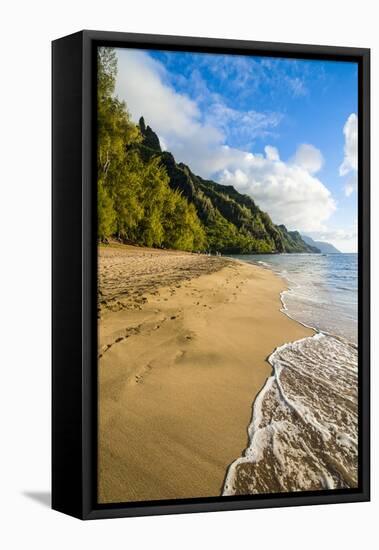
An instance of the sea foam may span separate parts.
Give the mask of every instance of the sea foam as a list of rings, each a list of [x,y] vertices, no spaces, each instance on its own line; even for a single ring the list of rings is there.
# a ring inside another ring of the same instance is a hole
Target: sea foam
[[[278,347],[269,358],[273,371],[254,402],[252,419],[248,429],[249,444],[242,457],[236,459],[229,467],[223,489],[223,495],[271,493],[356,487],[358,482],[358,370],[357,335],[357,255],[334,255],[330,256],[310,255],[278,255],[242,257],[240,259],[272,269],[287,281],[289,288],[281,293],[282,311],[287,316],[316,331],[315,335]]]
[[[249,427],[249,445],[243,456],[231,464],[227,473],[222,495],[269,493],[344,488],[357,486],[358,428],[357,393],[357,347],[337,337],[318,333],[313,336],[278,347],[268,359],[274,370],[254,402],[252,421]]]

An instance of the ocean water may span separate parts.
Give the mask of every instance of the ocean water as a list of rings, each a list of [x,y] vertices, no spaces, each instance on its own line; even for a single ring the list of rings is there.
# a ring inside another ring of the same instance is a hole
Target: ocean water
[[[357,254],[316,255],[283,255],[240,256],[239,259],[271,269],[286,280],[288,287],[281,295],[283,313],[316,330],[315,335],[293,342],[289,342],[274,350],[269,359],[273,372],[254,402],[252,419],[248,428],[249,444],[242,457],[237,458],[228,469],[223,491],[224,495],[268,493],[347,488],[356,487],[358,482],[358,369],[357,346]]]

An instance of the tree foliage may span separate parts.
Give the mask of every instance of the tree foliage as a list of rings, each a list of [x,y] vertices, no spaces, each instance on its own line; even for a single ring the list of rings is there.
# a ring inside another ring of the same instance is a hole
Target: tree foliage
[[[116,237],[126,242],[132,242],[152,247],[157,246],[187,250],[203,250],[205,245],[205,234],[195,209],[179,192],[171,189],[167,172],[157,157],[144,158],[140,145],[142,138],[140,127],[132,122],[124,102],[120,101],[114,94],[117,71],[117,60],[115,51],[111,48],[100,48],[98,54],[98,147],[97,152],[98,192],[98,233],[101,240]],[[149,135],[154,146],[160,143],[152,132]]]

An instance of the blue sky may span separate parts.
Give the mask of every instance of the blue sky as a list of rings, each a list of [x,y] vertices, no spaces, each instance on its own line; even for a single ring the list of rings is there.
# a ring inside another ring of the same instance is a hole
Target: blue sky
[[[343,251],[356,251],[357,193],[357,66],[353,63],[141,50],[119,49],[116,94],[125,101],[134,121],[142,116],[158,135],[163,146],[172,152],[178,161],[186,162],[194,172],[204,177],[211,177],[221,183],[234,185],[240,192],[250,194],[260,207],[268,212],[276,223],[284,223],[291,229],[297,229],[316,238],[332,242]]]

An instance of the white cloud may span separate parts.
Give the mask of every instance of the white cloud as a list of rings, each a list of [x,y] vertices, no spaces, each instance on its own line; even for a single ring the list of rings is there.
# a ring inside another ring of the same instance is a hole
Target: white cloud
[[[238,164],[238,168],[229,166],[222,171],[220,178],[221,183],[232,185],[242,193],[250,195],[262,209],[268,212],[275,223],[283,223],[290,229],[297,229],[301,231],[319,231],[324,229],[324,224],[335,210],[336,206],[329,190],[302,163],[296,164],[297,153],[291,162],[287,163],[281,160],[276,148],[268,146],[264,149],[267,156],[246,154],[235,160]],[[300,153],[300,160],[304,159]],[[316,164],[312,164],[313,171]]]
[[[264,149],[267,159],[271,161],[279,161],[280,159],[279,153],[277,148],[269,145],[267,145]]]
[[[351,171],[357,171],[358,165],[358,119],[356,114],[352,113],[348,118],[344,126],[343,131],[345,137],[344,154],[345,154],[343,162],[340,167],[340,175],[343,176],[347,174]]]
[[[142,51],[124,49],[118,52],[118,74],[116,88],[117,95],[126,100],[128,108],[133,118],[138,120],[142,113],[146,121],[159,126],[166,131],[171,130],[184,135],[188,129],[187,124],[188,120],[192,120],[195,126],[200,114],[196,103],[184,95],[177,93],[168,86],[164,84],[165,70],[162,64],[158,62]]]
[[[357,190],[357,177],[356,175],[352,177],[345,183],[344,191],[345,189],[345,194],[347,197],[351,196],[353,192]]]
[[[273,135],[273,129],[279,125],[283,117],[280,113],[272,112],[258,112],[254,110],[240,111],[229,107],[219,99],[212,103],[207,110],[206,120],[211,125],[221,129],[226,138],[245,144],[249,144],[257,137],[261,138]]]
[[[305,86],[303,81],[298,77],[292,78],[287,77],[286,81],[293,94],[296,98],[298,96],[302,96],[307,95],[308,91]]]
[[[343,131],[345,139],[344,150],[344,158],[342,164],[340,165],[339,172],[340,176],[344,176],[351,175],[347,182],[345,182],[345,192],[346,196],[350,196],[357,188],[358,153],[358,119],[356,113],[351,113],[344,126]]]
[[[196,63],[206,67],[209,72],[225,86],[236,93],[238,97],[246,97],[252,90],[256,90],[264,86],[270,90],[270,94],[274,95],[286,93],[293,97],[304,96],[308,94],[308,89],[305,81],[309,74],[309,68],[303,63],[299,66],[297,60],[266,58],[258,59],[245,56],[216,55],[211,54],[209,55],[203,55],[196,59]],[[313,76],[317,76],[315,74],[313,68]]]
[[[165,140],[162,135],[157,135],[157,136],[159,140],[162,151],[166,151],[168,150],[167,145]]]
[[[324,161],[323,157],[319,149],[310,144],[303,144],[298,147],[295,156],[293,160],[294,164],[303,168],[307,171],[312,174],[316,173],[322,168]]]
[[[194,172],[204,177],[212,177],[221,183],[234,185],[240,192],[250,195],[262,209],[268,212],[275,223],[284,223],[288,228],[304,231],[321,230],[336,207],[330,192],[314,174],[321,168],[323,160],[320,150],[308,144],[300,145],[293,158],[287,162],[281,160],[277,149],[269,145],[265,146],[265,155],[255,154],[227,146],[227,125],[223,125],[223,115],[239,123],[243,121],[250,133],[267,131],[278,123],[276,116],[249,111],[244,113],[220,105],[204,117],[195,101],[183,94],[178,93],[167,84],[167,72],[163,65],[140,50],[118,49],[118,74],[116,92],[119,97],[125,100],[132,117],[136,122],[141,115],[160,137],[165,148],[173,153],[177,160],[188,164]]]

